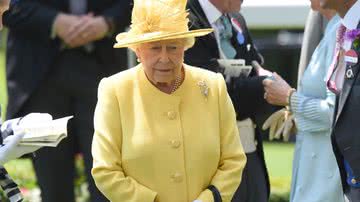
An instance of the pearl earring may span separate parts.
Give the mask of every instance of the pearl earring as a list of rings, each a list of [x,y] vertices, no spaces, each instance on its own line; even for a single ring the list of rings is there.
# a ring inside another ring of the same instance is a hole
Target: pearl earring
[[[137,62],[140,63],[141,63],[140,59],[138,58],[137,57]]]

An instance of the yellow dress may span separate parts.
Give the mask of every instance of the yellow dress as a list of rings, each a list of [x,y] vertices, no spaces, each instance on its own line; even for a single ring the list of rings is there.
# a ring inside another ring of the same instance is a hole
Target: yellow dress
[[[110,201],[117,202],[191,202],[197,198],[205,202],[213,201],[212,192],[206,189],[210,185],[214,185],[219,191],[224,202],[229,202],[240,183],[242,172],[246,162],[246,158],[241,145],[236,124],[235,112],[227,92],[225,83],[222,75],[186,65],[184,65],[185,77],[183,84],[171,95],[161,92],[149,82],[141,65],[104,79],[100,83],[98,91],[98,102],[96,108],[94,121],[95,131],[92,147],[92,153],[94,159],[92,173],[97,186]]]

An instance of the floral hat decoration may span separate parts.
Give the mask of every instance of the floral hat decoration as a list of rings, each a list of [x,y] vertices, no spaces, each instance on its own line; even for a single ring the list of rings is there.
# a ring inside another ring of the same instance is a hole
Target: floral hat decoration
[[[157,41],[184,38],[192,38],[206,35],[213,31],[212,29],[207,29],[189,30],[188,25],[189,21],[188,17],[189,13],[186,9],[187,0],[134,0],[134,5],[132,13],[132,19],[129,31],[121,33],[116,36],[116,42],[113,48],[133,47],[136,45],[144,43]]]

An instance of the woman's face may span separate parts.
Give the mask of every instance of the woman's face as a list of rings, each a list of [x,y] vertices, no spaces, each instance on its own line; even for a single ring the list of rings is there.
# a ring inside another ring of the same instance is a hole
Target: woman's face
[[[315,11],[319,11],[321,7],[320,6],[320,0],[310,0],[311,4],[311,9]]]
[[[169,84],[177,78],[181,73],[181,68],[183,64],[185,40],[167,40],[147,43],[139,45],[136,49],[136,54],[143,66],[147,77],[154,84]]]
[[[241,5],[243,1],[244,0],[210,0],[211,3],[217,7],[220,11],[224,13],[239,12],[241,9]]]
[[[1,30],[3,26],[2,22],[2,18],[3,14],[7,9],[8,11],[10,0],[0,0],[0,30]]]

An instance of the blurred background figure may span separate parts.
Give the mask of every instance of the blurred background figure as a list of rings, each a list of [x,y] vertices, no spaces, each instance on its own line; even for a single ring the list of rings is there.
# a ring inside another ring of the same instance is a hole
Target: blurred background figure
[[[3,22],[9,29],[7,48],[7,75],[9,104],[7,110],[7,118],[22,116],[32,111],[49,113],[55,118],[71,115],[75,116],[74,120],[70,122],[68,138],[63,141],[57,148],[45,148],[40,150],[34,160],[34,164],[43,202],[67,202],[74,201],[74,154],[79,152],[83,154],[91,199],[94,202],[107,201],[96,188],[90,173],[92,165],[92,159],[90,151],[93,132],[93,114],[96,102],[96,90],[100,78],[121,71],[126,65],[126,52],[112,49],[114,38],[114,34],[124,30],[129,23],[131,9],[130,0],[104,0],[98,1],[76,0],[62,1],[50,0],[27,0],[11,5],[9,10],[4,13]]]
[[[244,18],[239,12],[242,4],[242,0],[191,0],[187,2],[190,13],[190,21],[191,29],[207,28],[213,28],[215,32],[197,40],[194,46],[185,53],[185,62],[189,64],[201,67],[216,72],[222,72],[226,76],[227,69],[236,64],[241,59],[245,60],[246,65],[251,65],[253,61],[262,64],[263,60],[253,43]],[[227,88],[235,108],[237,114],[238,126],[240,134],[240,138],[248,159],[240,186],[234,196],[233,201],[252,201],[261,202],[268,201],[270,191],[269,180],[265,163],[263,151],[262,138],[259,129],[255,125],[262,125],[263,117],[266,117],[272,110],[271,106],[267,104],[263,97],[264,89],[263,91],[262,80],[271,73],[259,67],[253,68],[248,77],[231,75],[231,79],[227,81]],[[229,64],[224,64],[220,59],[225,59]]]
[[[276,74],[274,80],[266,79],[264,82],[266,92],[264,96],[269,103],[282,106],[288,106],[294,115],[297,128],[296,143],[293,164],[292,180],[290,202],[316,201],[339,202],[344,200],[343,194],[341,190],[341,183],[339,171],[336,165],[336,161],[332,151],[330,133],[333,117],[335,98],[335,94],[327,89],[326,80],[328,70],[331,64],[336,42],[336,33],[340,23],[340,17],[335,15],[335,10],[325,10],[320,8],[320,0],[311,0],[311,6],[314,11],[310,12],[305,32],[304,41],[299,70],[299,81],[298,90],[292,89],[281,77]],[[317,43],[319,34],[324,36],[315,49],[309,62],[307,60],[308,53],[312,51],[312,44]],[[324,22],[330,20],[326,26],[321,26]],[[303,68],[306,63],[308,67]],[[322,185],[326,184],[326,188]],[[311,25],[316,24],[316,27]]]
[[[23,198],[21,194],[17,184],[11,179],[3,165],[9,161],[20,157],[25,154],[33,152],[39,149],[41,147],[24,146],[20,146],[19,143],[25,134],[21,133],[14,134],[13,126],[15,126],[19,123],[19,119],[15,119],[7,121],[3,124],[0,116],[0,160],[0,185],[7,197],[10,202],[19,202],[23,200]],[[2,23],[2,17],[4,12],[9,9],[10,0],[0,0],[0,29],[1,31],[3,26]],[[3,141],[6,137],[11,139],[7,144],[3,144]],[[3,200],[0,194],[0,201],[4,201]],[[0,115],[1,113],[1,106],[0,108]]]

